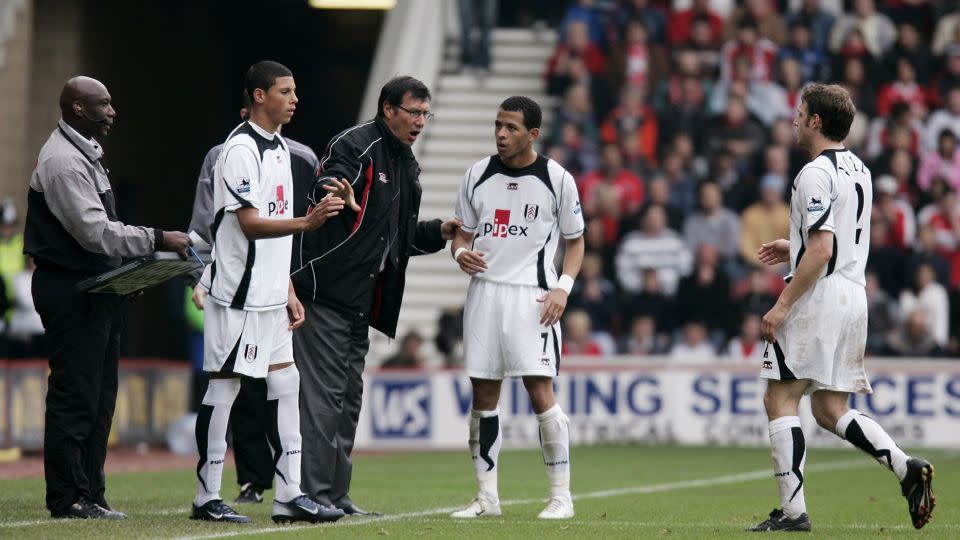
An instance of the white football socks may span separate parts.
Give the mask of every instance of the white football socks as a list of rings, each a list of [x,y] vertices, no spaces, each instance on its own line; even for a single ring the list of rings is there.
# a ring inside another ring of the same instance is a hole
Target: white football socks
[[[219,491],[221,486],[223,464],[227,448],[226,435],[231,408],[240,388],[240,378],[223,379],[211,378],[199,411],[195,431],[199,456],[197,471],[197,493],[194,503],[198,507],[212,500],[221,499]]]
[[[498,469],[499,455],[502,444],[502,433],[500,428],[499,415],[500,409],[496,408],[492,411],[471,410],[469,429],[469,446],[479,486],[479,491],[495,501],[499,501],[498,490]]]
[[[851,409],[838,420],[836,427],[836,433],[842,438],[851,443],[871,456],[894,473],[901,482],[907,473],[907,462],[909,458],[877,422],[855,409]]]
[[[287,502],[301,495],[301,444],[299,398],[300,376],[295,364],[284,368],[269,372],[266,378],[267,386],[267,400],[269,419],[268,440],[274,453],[275,469],[275,501]]]
[[[774,467],[774,474],[778,483],[782,510],[789,518],[795,518],[806,511],[803,484],[803,471],[806,457],[805,440],[799,418],[795,416],[784,416],[768,422],[772,456]]]
[[[570,466],[569,435],[569,420],[557,403],[554,406],[542,413],[536,415],[539,425],[542,453],[551,490],[551,497],[556,496],[570,497]]]

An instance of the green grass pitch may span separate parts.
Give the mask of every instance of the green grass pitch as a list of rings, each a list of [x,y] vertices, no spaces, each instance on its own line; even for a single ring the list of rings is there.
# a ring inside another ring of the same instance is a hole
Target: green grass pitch
[[[357,457],[352,494],[361,505],[386,512],[384,518],[345,518],[333,525],[275,526],[269,517],[270,503],[236,506],[255,519],[249,526],[188,521],[188,509],[195,490],[193,471],[111,475],[108,480],[108,500],[131,517],[125,522],[51,520],[43,507],[42,479],[8,480],[0,483],[0,538],[210,538],[233,537],[322,538],[673,538],[750,538],[742,529],[759,521],[778,503],[768,449],[704,448],[625,445],[573,448],[572,457],[576,518],[548,523],[535,519],[547,492],[544,468],[538,451],[504,451],[500,459],[500,488],[504,517],[455,522],[446,515],[454,508],[469,502],[476,490],[467,452],[404,453]],[[811,536],[822,538],[960,538],[960,484],[956,472],[960,467],[960,452],[915,452],[932,460],[936,468],[935,489],[938,504],[932,521],[920,532],[910,526],[904,502],[894,477],[874,461],[852,449],[812,450],[807,454],[806,495],[814,531]],[[236,496],[235,471],[228,464],[222,494],[229,500]]]

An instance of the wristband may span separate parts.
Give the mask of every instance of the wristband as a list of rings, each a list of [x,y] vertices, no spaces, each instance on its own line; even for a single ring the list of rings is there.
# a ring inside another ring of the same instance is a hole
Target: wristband
[[[163,245],[163,231],[158,228],[154,228],[154,251],[157,252],[161,250]]]
[[[453,257],[454,260],[459,263],[459,256],[464,252],[468,251],[469,250],[465,247],[460,247],[454,252]]]
[[[569,295],[571,291],[574,284],[574,278],[566,274],[562,274],[559,279],[555,288],[563,290]]]

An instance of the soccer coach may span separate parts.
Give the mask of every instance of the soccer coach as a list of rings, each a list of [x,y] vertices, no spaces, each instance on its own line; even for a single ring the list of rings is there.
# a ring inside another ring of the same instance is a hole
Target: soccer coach
[[[145,256],[155,251],[178,251],[185,258],[189,240],[185,233],[127,225],[118,221],[108,173],[101,160],[104,152],[95,137],[109,134],[116,116],[107,87],[90,77],[75,77],[66,82],[59,100],[62,118],[41,150],[30,183],[23,251],[34,258],[37,266],[32,279],[32,296],[49,341],[50,353],[44,439],[44,463],[46,486],[46,505],[54,518],[125,519],[125,514],[112,510],[105,500],[105,477],[103,469],[118,387],[119,336],[121,328],[120,297],[112,294],[89,294],[76,291],[78,281],[121,266],[121,258]]]
[[[420,81],[408,76],[393,78],[381,88],[376,118],[345,130],[332,139],[321,158],[319,179],[307,198],[314,205],[328,192],[322,187],[332,179],[346,179],[354,190],[341,214],[321,228],[302,235],[298,243],[295,239],[292,281],[307,311],[306,324],[293,333],[294,356],[301,373],[302,488],[307,494],[326,506],[332,504],[350,514],[367,514],[348,497],[352,470],[351,456],[361,405],[363,388],[362,375],[369,346],[368,327],[372,327],[393,338],[396,332],[409,256],[441,251],[459,227],[459,220],[417,222],[421,197],[420,169],[411,148],[432,116],[429,89]]]

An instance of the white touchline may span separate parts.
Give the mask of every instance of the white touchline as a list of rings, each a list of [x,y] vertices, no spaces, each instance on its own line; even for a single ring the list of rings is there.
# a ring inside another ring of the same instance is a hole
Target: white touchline
[[[7,528],[11,528],[48,525],[55,525],[59,526],[71,523],[81,523],[86,520],[74,519],[55,519],[47,517],[34,520],[28,520],[12,522],[6,522],[0,521],[0,529]],[[181,514],[188,515],[190,511],[190,505],[187,506],[173,507],[165,509],[142,512],[138,512],[134,515],[160,515],[158,516]]]
[[[737,483],[770,478],[771,474],[769,468],[745,473],[643,486],[638,486],[573,494],[574,500],[612,497],[635,494],[644,494]],[[401,513],[369,518],[349,518],[324,527],[326,528],[348,527],[376,523],[384,523],[453,512],[463,507],[462,506],[429,509],[421,511]],[[304,526],[289,526],[239,530],[205,535],[181,537],[175,540],[201,540],[270,533],[279,533],[309,530],[310,525]],[[872,460],[858,459],[805,467],[808,472],[818,472],[876,466]],[[530,504],[546,501],[544,497],[501,501],[501,506]]]

